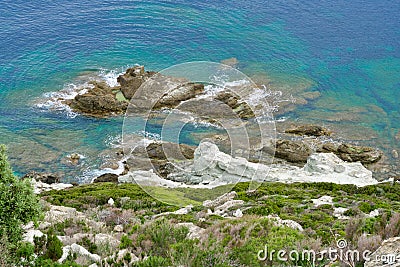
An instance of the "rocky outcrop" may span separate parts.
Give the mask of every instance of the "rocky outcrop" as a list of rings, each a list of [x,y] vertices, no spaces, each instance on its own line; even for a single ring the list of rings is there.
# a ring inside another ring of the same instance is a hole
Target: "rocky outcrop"
[[[82,114],[95,117],[106,117],[125,113],[128,106],[128,102],[118,100],[116,96],[117,91],[109,86],[104,82],[91,82],[93,88],[88,88],[86,93],[82,94],[78,94],[74,99],[70,100],[66,100],[65,103],[67,104],[75,111]]]
[[[121,85],[121,89],[120,89],[125,98],[129,100],[133,97],[137,90],[142,84],[144,82],[150,77],[156,73],[154,72],[146,71],[145,73],[144,66],[135,66],[137,67],[128,68],[125,73],[126,74],[121,75],[117,78],[117,82]]]
[[[23,240],[24,242],[28,242],[32,244],[34,244],[34,238],[37,237],[42,237],[44,234],[39,230],[30,229],[25,232],[23,236]]]
[[[179,223],[175,226],[180,227],[184,227],[188,228],[189,232],[187,236],[188,239],[200,239],[203,235],[205,231],[206,230],[198,226],[193,224],[194,223]]]
[[[157,73],[152,76],[147,82],[142,84],[136,92],[130,103],[129,110],[129,114],[138,114],[147,113],[151,110],[165,108],[174,108],[182,102],[193,98],[198,95],[203,93],[204,89],[204,84],[193,83],[186,79],[168,76]]]
[[[116,174],[111,173],[108,173],[101,175],[93,180],[93,183],[105,182],[109,182],[118,183],[118,175]]]
[[[363,186],[378,183],[372,177],[372,173],[368,170],[360,163],[348,163],[338,158],[335,154],[329,153],[318,153],[310,155],[307,162],[303,168],[286,165],[273,165],[269,166],[250,162],[243,158],[234,158],[229,155],[219,151],[218,147],[214,144],[208,142],[204,142],[199,145],[195,152],[194,163],[191,170],[187,170],[183,173],[173,174],[168,176],[169,179],[190,184],[204,184],[213,187],[223,184],[227,184],[246,181],[277,181],[290,183],[295,182],[329,182],[341,184],[353,184],[359,186]]]
[[[304,136],[317,136],[315,137],[324,136],[329,136],[331,135],[331,131],[330,131],[325,128],[321,126],[315,125],[302,125],[300,126],[296,126],[292,128],[285,130],[286,133],[294,134]]]
[[[38,182],[40,182],[48,184],[60,183],[60,177],[59,177],[56,175],[48,173],[40,173],[33,171],[32,171],[23,176],[21,179],[31,178]]]
[[[180,160],[193,159],[194,155],[195,147],[183,144],[177,144],[169,142],[154,142],[149,144],[146,148],[147,153],[150,159],[161,160],[166,160],[167,158],[176,160]],[[164,153],[167,152],[167,156],[166,153]]]
[[[31,180],[31,181],[34,191],[35,194],[39,194],[46,191],[57,190],[63,190],[69,188],[74,186],[71,184],[61,183],[57,183],[49,184],[38,181],[37,181],[34,179]]]
[[[187,83],[187,82],[182,85],[179,85],[178,87],[171,90],[167,93],[163,95],[163,97],[159,99],[159,100],[154,107],[155,108],[173,108],[180,104],[183,101],[191,99],[200,94],[203,93],[204,89],[204,85],[203,84],[191,83]],[[168,77],[167,79],[173,79],[172,77]]]
[[[215,99],[220,101],[224,103],[230,107],[239,117],[239,118],[244,119],[254,118],[255,116],[251,108],[246,102],[242,100],[237,96],[230,92],[226,91],[222,92],[221,92],[216,95]]]
[[[130,172],[127,174],[119,177],[118,179],[119,183],[136,183],[141,185],[142,186],[154,186],[173,187],[177,187],[182,186],[182,184],[165,179],[164,179],[160,177],[152,171],[143,171],[137,170],[139,171],[134,171]]]
[[[272,150],[271,147],[265,147],[261,150],[277,157],[293,163],[306,163],[308,158],[312,153],[311,148],[305,143],[301,141],[281,140],[276,140],[275,145],[275,150]]]
[[[280,227],[285,226],[299,231],[302,232],[304,231],[303,227],[298,223],[292,220],[285,220],[281,219],[278,215],[268,215],[267,218],[271,220],[276,226]]]
[[[382,242],[381,246],[373,253],[369,257],[369,258],[364,264],[365,267],[391,266],[398,266],[399,261],[400,243],[400,237],[395,237],[386,240]]]
[[[207,200],[203,202],[203,206],[207,208],[208,208],[208,215],[217,215],[223,217],[239,217],[243,216],[242,212],[238,208],[243,206],[245,201],[241,200],[236,200],[233,198],[237,197],[237,193],[235,191],[231,191],[231,192],[226,193],[218,197],[214,200]]]
[[[58,261],[60,263],[64,262],[70,254],[76,254],[76,255],[85,257],[92,261],[99,263],[101,261],[101,257],[99,255],[90,253],[87,249],[79,245],[74,243],[74,244],[63,247],[63,253],[61,257]]]
[[[317,152],[330,153],[330,152],[335,154],[343,160],[349,162],[360,162],[363,164],[370,164],[374,163],[378,161],[382,158],[383,154],[380,150],[369,147],[363,146],[358,146],[350,144],[343,144],[337,145],[332,143],[323,144],[318,150],[317,148]]]

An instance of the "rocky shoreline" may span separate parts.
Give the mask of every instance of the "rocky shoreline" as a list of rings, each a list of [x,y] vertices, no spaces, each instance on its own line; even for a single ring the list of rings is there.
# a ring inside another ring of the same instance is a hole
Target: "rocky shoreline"
[[[211,101],[204,97],[205,89],[203,84],[193,83],[184,79],[162,75],[152,71],[145,71],[144,66],[137,66],[128,69],[116,79],[120,86],[112,87],[103,82],[91,82],[91,87],[71,99],[62,100],[76,112],[86,116],[105,118],[111,116],[125,114],[128,108],[140,111],[141,102],[151,101],[154,110],[176,108],[213,122],[213,118],[237,116],[247,124],[251,124],[255,114],[247,104],[228,91],[222,91],[210,97]],[[273,174],[281,172],[281,181],[289,182],[282,176],[287,176],[293,169],[307,169],[309,161],[316,161],[320,164],[319,159],[326,158],[325,154],[329,154],[330,162],[324,165],[352,163],[361,162],[356,171],[368,173],[366,180],[373,179],[369,173],[373,171],[373,177],[379,181],[398,178],[390,172],[388,157],[381,151],[375,148],[355,145],[341,141],[337,141],[331,137],[332,131],[320,126],[305,124],[285,126],[277,132],[277,140],[272,140],[271,144],[248,151],[247,165],[252,164],[260,164],[261,168],[273,163],[269,168]],[[144,171],[153,171],[144,176],[161,179],[159,183],[165,182],[171,186],[178,186],[175,182],[182,183],[195,184],[208,179],[182,178],[179,172],[183,169],[190,169],[200,159],[194,159],[196,147],[179,144],[152,142],[140,144],[141,140],[134,137],[136,149],[127,154],[121,149],[115,149],[108,152],[112,160],[106,163],[104,167],[110,166],[114,169],[122,164],[124,170],[120,173],[106,173],[97,179],[101,181],[117,182],[121,178],[129,172]],[[231,149],[229,136],[209,135],[207,139],[216,144],[221,152],[227,152]],[[174,89],[165,94],[159,91],[162,86],[157,86],[157,82],[169,84]],[[330,171],[323,170],[326,177],[332,177],[331,182],[339,182],[332,176],[341,174],[334,168]],[[156,86],[152,85],[138,92],[139,88],[152,77],[156,82]],[[351,177],[347,175],[346,182],[362,185],[362,182],[353,182]],[[163,150],[166,146],[173,154],[166,157]],[[230,107],[231,111],[227,113],[221,105]],[[207,117],[201,115],[202,110],[208,110]],[[159,99],[151,99],[158,94],[162,94]],[[131,102],[135,93],[139,94]],[[302,178],[309,182],[305,177],[311,174],[307,174]],[[222,184],[217,181],[214,186]]]

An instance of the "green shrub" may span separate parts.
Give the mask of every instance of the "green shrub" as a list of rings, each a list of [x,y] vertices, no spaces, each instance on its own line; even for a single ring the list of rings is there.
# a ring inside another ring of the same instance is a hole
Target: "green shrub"
[[[6,235],[10,243],[15,245],[22,239],[22,233],[21,224],[25,224],[31,221],[35,221],[39,218],[41,209],[38,201],[38,197],[34,194],[30,180],[19,180],[13,173],[8,161],[6,153],[6,148],[4,145],[0,145],[0,224],[0,236]]]
[[[55,234],[53,229],[51,227],[47,233],[46,251],[44,255],[44,258],[53,260],[54,261],[58,260],[62,256],[63,252],[62,249],[63,245],[62,243]]]
[[[123,235],[121,239],[120,248],[121,249],[125,249],[132,246],[133,245],[133,241],[126,235]]]
[[[156,256],[150,256],[144,261],[142,261],[134,263],[133,267],[162,267],[169,266],[169,260],[165,258]]]
[[[368,214],[372,211],[373,211],[375,207],[369,203],[367,202],[361,202],[359,205],[359,209],[363,212],[367,214]]]
[[[87,237],[83,237],[81,241],[77,243],[80,245],[84,247],[91,253],[95,253],[97,252],[97,248],[98,248],[96,244],[93,242]]]

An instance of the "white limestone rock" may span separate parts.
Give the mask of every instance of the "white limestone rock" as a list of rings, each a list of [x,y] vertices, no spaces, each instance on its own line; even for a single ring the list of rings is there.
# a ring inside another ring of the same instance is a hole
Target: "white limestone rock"
[[[192,239],[200,239],[203,234],[205,230],[205,229],[202,228],[193,224],[194,223],[179,223],[177,224],[178,228],[180,226],[187,227],[189,231],[187,238]]]
[[[210,187],[214,187],[219,185],[247,181],[278,181],[287,183],[300,182],[330,182],[340,184],[353,184],[359,186],[365,186],[379,183],[372,176],[372,172],[368,170],[360,163],[351,163],[345,162],[332,153],[320,153],[312,154],[303,168],[286,165],[273,165],[269,166],[250,162],[243,158],[234,158],[227,154],[221,152],[215,144],[208,142],[202,142],[195,151],[194,157],[194,161],[192,169],[180,174],[174,174],[167,177],[174,180],[177,176],[179,180],[191,184],[206,184]]]
[[[88,250],[81,246],[75,243],[71,245],[63,247],[63,253],[61,257],[58,261],[60,263],[64,262],[67,258],[70,253],[76,253],[77,255],[86,257],[92,261],[95,262],[99,262],[101,261],[101,257],[99,255],[90,253]]]
[[[118,177],[118,182],[121,183],[135,183],[139,184],[143,186],[157,186],[168,187],[172,188],[181,186],[183,184],[181,183],[175,182],[165,179],[162,178],[153,172],[152,170],[148,171],[143,171],[139,170],[137,171],[133,171],[128,173],[128,174],[121,176]]]
[[[74,186],[72,184],[60,183],[56,183],[50,184],[44,183],[40,181],[36,181],[35,179],[31,179],[31,183],[33,187],[34,191],[35,194],[39,194],[43,192],[54,190],[61,190],[69,188]]]
[[[373,253],[369,256],[369,260],[367,260],[364,264],[365,267],[391,266],[399,266],[400,264],[399,260],[400,250],[400,237],[395,237],[386,240],[382,242],[381,246]]]
[[[333,205],[333,197],[329,196],[323,196],[317,199],[312,199],[313,203],[314,203],[314,207],[317,207],[323,205]]]
[[[23,240],[24,242],[28,242],[32,244],[34,244],[34,237],[42,237],[44,234],[39,230],[29,229],[23,236]]]
[[[267,218],[272,220],[275,224],[275,225],[280,226],[284,226],[297,230],[301,232],[304,231],[303,227],[298,223],[292,220],[284,220],[279,217],[280,216],[274,215],[268,215]]]

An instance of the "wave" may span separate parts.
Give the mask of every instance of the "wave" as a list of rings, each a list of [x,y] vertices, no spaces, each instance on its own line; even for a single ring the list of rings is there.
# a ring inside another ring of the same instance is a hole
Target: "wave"
[[[89,75],[81,76],[77,77],[75,82],[65,84],[63,88],[59,91],[47,92],[42,95],[42,97],[35,99],[34,103],[34,107],[38,108],[41,112],[60,112],[65,113],[68,118],[76,118],[79,114],[72,111],[72,110],[66,103],[65,105],[65,100],[69,100],[73,99],[78,95],[85,94],[89,89],[93,87],[89,82],[92,81],[103,81],[107,83],[110,87],[114,87],[120,85],[117,81],[118,76],[124,73],[125,68],[112,69],[114,70],[101,69],[97,72],[93,73]]]

